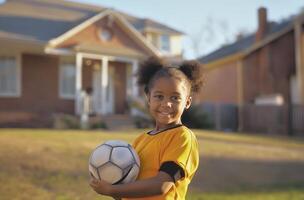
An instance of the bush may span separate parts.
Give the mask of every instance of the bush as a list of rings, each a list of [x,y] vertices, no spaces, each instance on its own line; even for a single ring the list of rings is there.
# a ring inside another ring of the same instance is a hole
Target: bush
[[[207,113],[203,112],[202,108],[198,105],[193,105],[187,110],[185,110],[182,116],[182,120],[183,124],[190,128],[207,129],[213,129],[214,127],[214,125],[211,120]]]
[[[97,122],[91,123],[89,128],[92,129],[108,129],[108,128],[105,122],[101,121],[99,122]]]
[[[52,117],[54,117],[54,123],[53,127],[56,129],[79,129],[80,127],[80,123],[78,118],[72,115],[64,114],[56,114]]]
[[[54,121],[53,128],[58,129],[82,129],[80,128],[87,129],[107,129],[106,123],[105,122],[100,120],[101,119],[95,120],[89,119],[88,124],[84,127],[82,127],[81,121],[77,116],[65,114],[55,114],[53,115]]]

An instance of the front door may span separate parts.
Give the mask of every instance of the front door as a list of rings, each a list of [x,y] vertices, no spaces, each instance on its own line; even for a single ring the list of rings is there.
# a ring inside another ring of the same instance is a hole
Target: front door
[[[119,63],[117,61],[113,67],[114,69],[114,78],[113,76],[114,83],[115,99],[114,104],[115,102],[115,114],[125,114],[127,109],[126,110],[127,103],[126,94],[127,90],[126,69],[126,64],[124,63]]]

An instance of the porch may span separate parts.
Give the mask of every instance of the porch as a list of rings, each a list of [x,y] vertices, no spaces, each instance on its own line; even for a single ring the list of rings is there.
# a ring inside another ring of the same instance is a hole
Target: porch
[[[124,114],[129,114],[128,105],[127,100],[133,98],[137,98],[139,93],[134,74],[138,68],[138,60],[124,57],[111,56],[83,53],[77,53],[76,56],[75,83],[75,114],[79,116],[86,114],[90,114],[103,116],[107,115]]]
[[[73,116],[78,121],[84,113],[91,116],[91,118],[108,118],[114,121],[113,116],[123,116],[124,119],[130,118],[131,110],[128,106],[128,100],[138,97],[138,89],[135,78],[133,75],[137,69],[140,58],[123,56],[110,56],[103,54],[63,52],[53,53],[52,55],[18,54],[20,73],[17,77],[19,83],[20,93],[16,96],[0,98],[0,127],[13,127],[52,128],[57,115]],[[89,110],[84,110],[84,100],[87,95],[90,100]],[[88,90],[92,90],[88,96],[87,92]],[[128,123],[120,120],[118,123]]]

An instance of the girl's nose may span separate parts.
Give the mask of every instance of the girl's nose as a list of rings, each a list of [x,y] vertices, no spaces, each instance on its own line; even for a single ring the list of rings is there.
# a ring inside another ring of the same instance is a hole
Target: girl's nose
[[[165,100],[162,102],[162,106],[167,107],[172,107],[172,102],[168,100]]]

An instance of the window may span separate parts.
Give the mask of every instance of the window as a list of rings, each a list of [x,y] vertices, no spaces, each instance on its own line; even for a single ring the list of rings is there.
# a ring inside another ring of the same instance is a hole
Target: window
[[[9,96],[7,97],[15,96],[19,96],[20,94],[20,85],[19,87],[20,81],[20,68],[17,64],[16,57],[12,56],[13,57],[0,57],[0,96]]]
[[[170,39],[169,35],[161,35],[161,50],[166,52],[170,52]]]
[[[105,28],[101,30],[100,31],[99,35],[100,33],[100,38],[104,41],[110,41],[112,39],[113,35],[112,31],[110,29],[106,28]]]
[[[76,71],[75,66],[74,64],[66,63],[62,63],[60,66],[60,97],[68,99],[74,99],[75,95],[75,69]]]

